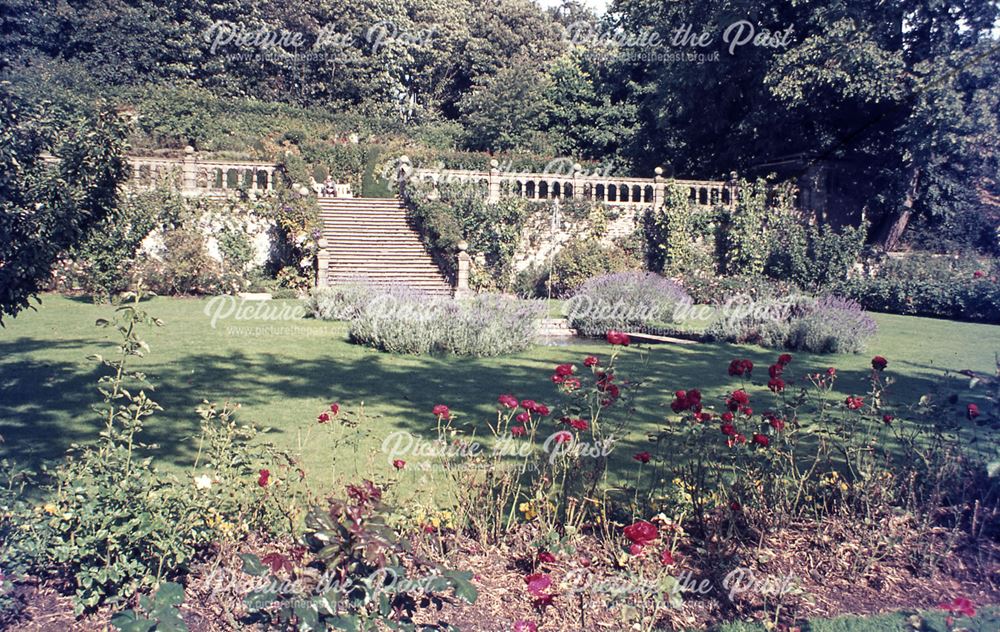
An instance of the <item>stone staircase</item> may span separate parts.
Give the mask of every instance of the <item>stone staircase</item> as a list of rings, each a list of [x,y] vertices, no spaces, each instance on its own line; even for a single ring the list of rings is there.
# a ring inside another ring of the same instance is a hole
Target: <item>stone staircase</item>
[[[410,225],[404,203],[399,198],[355,198],[319,196],[318,201],[328,253],[327,283],[331,285],[361,281],[375,285],[398,285],[410,287],[433,295],[452,295],[453,289],[425,247],[418,232]]]

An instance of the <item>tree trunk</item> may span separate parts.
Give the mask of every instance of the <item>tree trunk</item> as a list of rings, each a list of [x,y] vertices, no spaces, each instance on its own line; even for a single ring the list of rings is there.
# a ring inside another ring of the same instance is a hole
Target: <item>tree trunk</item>
[[[920,168],[912,167],[910,171],[909,184],[904,201],[893,217],[887,220],[882,228],[879,240],[884,251],[889,252],[896,247],[912,216],[921,172]]]

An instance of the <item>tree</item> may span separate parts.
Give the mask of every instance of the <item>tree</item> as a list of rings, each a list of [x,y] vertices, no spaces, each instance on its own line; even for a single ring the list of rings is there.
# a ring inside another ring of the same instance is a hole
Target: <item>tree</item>
[[[544,73],[531,67],[526,61],[523,65],[516,64],[499,70],[496,74],[484,76],[459,103],[469,137],[469,144],[476,148],[497,151],[525,148],[533,135],[546,128],[550,103],[547,97],[550,81]]]
[[[53,118],[50,104],[28,105],[12,94],[4,83],[0,83],[0,323],[5,315],[14,316],[29,305],[29,299],[37,294],[51,275],[53,265],[61,255],[78,242],[115,207],[121,183],[125,180],[129,169],[125,156],[127,128],[112,108],[99,107],[89,114],[76,119]],[[43,159],[44,152],[50,152],[60,160],[55,165]]]
[[[620,0],[615,4],[616,26],[634,32],[653,28],[668,40],[680,25],[712,34],[712,45],[701,52],[719,52],[720,62],[663,64],[645,59],[622,64],[623,77],[639,110],[642,129],[628,150],[640,167],[668,159],[680,174],[718,176],[733,170],[748,171],[795,156],[808,164],[826,164],[843,198],[872,219],[878,241],[891,249],[912,215],[942,216],[978,203],[978,191],[996,175],[995,139],[997,126],[997,41],[993,33],[999,10],[994,0],[903,0],[896,2],[757,0],[735,4],[724,0],[662,3],[651,0]],[[776,32],[792,26],[793,39],[786,45],[737,47],[731,54],[721,34],[739,19]],[[663,50],[675,52],[670,41]]]

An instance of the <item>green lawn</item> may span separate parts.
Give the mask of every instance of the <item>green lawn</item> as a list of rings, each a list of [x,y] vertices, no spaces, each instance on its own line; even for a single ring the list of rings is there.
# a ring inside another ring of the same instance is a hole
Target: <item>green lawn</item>
[[[947,613],[940,611],[932,612],[899,612],[867,617],[845,616],[832,619],[812,620],[802,628],[803,632],[948,632],[945,620]],[[960,627],[968,632],[995,632],[1000,629],[1000,607],[980,608],[975,617],[956,617],[955,628]],[[767,628],[758,624],[732,623],[721,626],[716,632],[766,632]]]
[[[508,392],[546,402],[554,399],[549,377],[555,363],[580,362],[586,354],[606,355],[610,349],[603,341],[539,348],[502,359],[395,356],[348,344],[345,324],[306,320],[287,322],[220,321],[215,329],[204,312],[205,300],[156,298],[146,304],[149,311],[166,322],[163,328],[145,332],[152,352],[140,365],[157,388],[154,398],[166,409],[149,422],[144,440],[160,444],[158,455],[163,464],[181,466],[191,462],[196,446],[186,438],[197,432],[198,418],[194,410],[203,400],[239,402],[244,420],[274,429],[270,439],[281,447],[296,448],[302,432],[331,401],[353,407],[363,403],[372,418],[366,423],[374,447],[394,428],[428,432],[436,423],[429,410],[437,403],[446,403],[470,426],[494,415],[497,394]],[[47,294],[37,311],[26,311],[0,329],[0,435],[4,436],[3,453],[31,465],[61,455],[72,443],[94,439],[100,426],[90,407],[99,400],[94,386],[99,373],[89,354],[108,352],[113,341],[110,331],[94,326],[95,319],[111,315],[111,307]],[[934,387],[946,370],[972,369],[993,372],[995,351],[1000,350],[1000,326],[995,326],[876,314],[881,330],[868,355],[828,356],[797,354],[789,372],[795,376],[836,366],[841,374],[838,391],[863,393],[871,353],[888,357],[892,374],[898,377],[894,401],[909,404]],[[629,455],[642,448],[644,435],[664,415],[674,389],[698,387],[716,405],[724,389],[738,385],[726,375],[729,360],[746,355],[759,366],[754,381],[766,382],[766,369],[778,352],[752,347],[704,344],[685,346],[664,345],[629,348],[621,366],[633,376],[647,376],[650,382],[638,401],[639,421],[618,454]],[[352,468],[361,457],[356,452],[334,449],[329,427],[312,430],[302,454],[307,468],[321,476]]]

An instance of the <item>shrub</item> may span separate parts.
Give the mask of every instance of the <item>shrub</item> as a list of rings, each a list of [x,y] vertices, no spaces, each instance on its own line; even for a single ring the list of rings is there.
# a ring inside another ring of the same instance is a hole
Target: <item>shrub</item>
[[[864,312],[859,304],[851,300],[833,296],[827,296],[817,300],[807,307],[800,316],[793,318],[785,345],[789,348],[817,353],[858,353],[864,350],[866,343],[877,333],[877,326],[874,320]]]
[[[817,299],[801,296],[793,296],[783,299],[770,299],[727,306],[706,332],[707,339],[739,343],[749,343],[771,348],[786,348],[817,353],[835,353],[860,352],[877,331],[877,325],[855,301],[832,296]]]
[[[171,295],[196,294],[209,294],[224,291],[227,285],[219,263],[209,255],[204,235],[195,228],[180,227],[169,230],[163,235],[163,242],[157,256],[149,256],[139,269],[139,273],[145,285],[158,294]]]
[[[564,309],[572,326],[585,336],[603,336],[608,330],[644,330],[659,324],[673,322],[676,308],[682,304],[691,304],[691,299],[679,284],[654,273],[634,271],[604,275],[592,278],[581,285],[567,302]]]
[[[853,299],[869,310],[900,314],[929,316],[979,322],[1000,323],[1000,284],[997,280],[997,272],[988,265],[973,259],[931,256],[919,254],[900,260],[893,260],[886,263],[872,276],[853,278],[836,285],[837,291]]]
[[[600,275],[621,272],[637,267],[639,262],[632,261],[622,249],[615,245],[603,245],[593,238],[575,239],[569,242],[554,256],[550,277],[541,281],[546,286],[551,282],[552,293],[553,297],[567,297],[589,279]]]
[[[755,276],[725,276],[701,273],[688,273],[680,277],[683,287],[697,304],[706,305],[723,305],[736,299],[762,300],[775,299],[792,295],[799,291],[799,287],[793,282],[775,280],[761,275]]]
[[[421,354],[441,352],[483,357],[514,353],[528,348],[535,340],[539,319],[545,314],[545,307],[541,303],[497,295],[480,295],[462,300],[432,297],[403,288],[394,288],[373,297],[361,310],[351,325],[350,334],[352,341],[386,351],[398,353]]]
[[[118,204],[111,214],[92,230],[88,237],[71,252],[71,256],[86,271],[78,278],[81,288],[99,298],[106,298],[127,289],[134,273],[136,256],[144,239],[157,227],[168,214],[176,212],[176,208],[183,203],[178,195],[168,190],[157,189],[152,191],[137,191],[126,190],[121,196]]]
[[[358,317],[372,298],[373,288],[365,283],[354,283],[323,287],[316,287],[312,289],[306,304],[307,311],[315,318],[323,320],[350,321]]]
[[[203,475],[182,482],[155,469],[140,440],[144,426],[161,407],[146,394],[152,387],[130,366],[135,358],[144,356],[148,347],[138,334],[142,326],[160,323],[140,309],[142,294],[123,295],[113,322],[98,322],[117,331],[121,338],[116,354],[106,359],[97,356],[108,372],[97,381],[105,400],[96,409],[104,425],[99,442],[77,449],[56,467],[40,489],[44,499],[42,507],[13,516],[10,532],[0,531],[5,569],[24,565],[36,574],[53,574],[62,578],[75,592],[77,614],[107,602],[123,604],[135,594],[185,570],[202,547],[272,527],[287,516],[272,503],[265,503],[267,491],[254,468],[272,455],[268,446],[253,441],[256,433],[251,427],[237,425],[230,409],[208,405],[199,410],[203,420],[197,471]]]

